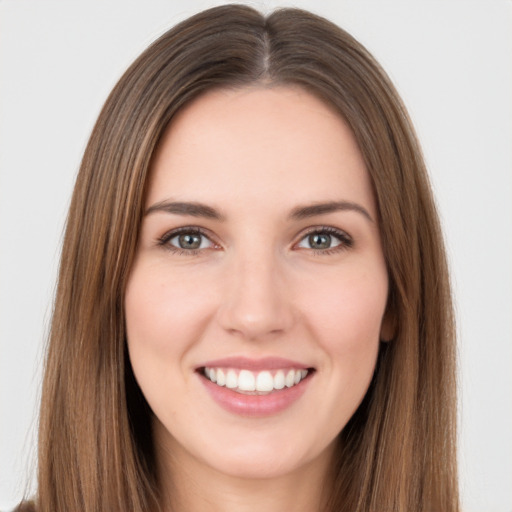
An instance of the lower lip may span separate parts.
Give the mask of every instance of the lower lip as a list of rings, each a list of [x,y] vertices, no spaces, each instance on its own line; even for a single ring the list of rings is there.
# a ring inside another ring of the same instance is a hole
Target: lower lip
[[[243,416],[260,417],[276,414],[288,408],[302,396],[311,380],[312,374],[309,375],[298,384],[281,390],[277,390],[265,395],[248,395],[236,392],[228,388],[219,386],[213,383],[201,374],[199,374],[200,379],[213,399],[223,408],[232,413]]]

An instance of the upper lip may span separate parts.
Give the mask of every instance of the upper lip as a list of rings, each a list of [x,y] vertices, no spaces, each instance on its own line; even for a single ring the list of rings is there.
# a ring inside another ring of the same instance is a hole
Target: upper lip
[[[197,369],[208,367],[209,368],[233,368],[250,370],[255,371],[259,371],[277,369],[306,369],[311,368],[311,366],[300,362],[289,359],[278,357],[248,358],[246,357],[226,357],[228,358],[217,359],[208,361],[198,366]]]

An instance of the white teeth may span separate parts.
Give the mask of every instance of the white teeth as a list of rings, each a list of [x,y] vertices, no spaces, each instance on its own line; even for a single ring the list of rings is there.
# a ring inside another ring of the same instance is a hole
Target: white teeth
[[[294,385],[295,379],[295,371],[293,370],[289,370],[285,378],[285,383],[286,387],[291,387]]]
[[[217,385],[222,386],[224,386],[226,382],[226,378],[223,370],[221,369],[217,369],[216,374],[217,372]]]
[[[243,391],[254,391],[256,388],[256,384],[254,375],[250,371],[246,370],[241,370],[238,379],[238,388]]]
[[[285,378],[283,370],[279,370],[274,377],[274,389],[275,389],[279,390],[284,388],[285,386]]]
[[[266,371],[261,371],[263,372],[258,373],[256,383],[256,391],[272,391],[274,388],[274,380],[270,372]]]
[[[206,367],[203,374],[212,382],[220,386],[225,386],[230,389],[240,392],[254,392],[264,394],[270,393],[275,390],[282,390],[285,386],[289,388],[301,382],[308,374],[308,370],[304,369],[277,370],[274,375],[268,370],[253,373],[252,371],[246,370],[227,369]]]
[[[236,374],[234,370],[228,370],[226,377],[226,381],[225,384],[227,388],[233,389],[238,387],[238,379]]]

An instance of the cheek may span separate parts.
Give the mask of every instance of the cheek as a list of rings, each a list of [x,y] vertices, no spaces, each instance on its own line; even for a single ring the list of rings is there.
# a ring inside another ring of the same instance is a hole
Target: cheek
[[[165,265],[141,263],[135,265],[130,276],[125,296],[125,310],[127,341],[129,357],[136,379],[148,403],[157,416],[167,424],[172,424],[174,416],[185,407],[188,399],[186,384],[191,375],[189,356],[191,350],[200,338],[205,323],[211,310],[211,294],[206,288],[198,289],[195,282],[191,283],[190,276],[176,271],[171,273]]]
[[[379,344],[381,325],[387,301],[388,285],[387,275],[384,269],[378,271],[368,272],[358,269],[351,269],[330,278],[326,286],[316,288],[316,293],[309,295],[308,302],[303,308],[308,314],[309,328],[314,331],[315,337],[324,350],[330,357],[333,364],[343,365],[349,373],[367,373],[370,364],[372,371]]]
[[[131,349],[140,346],[147,350],[153,351],[161,356],[170,355],[175,356],[196,339],[209,316],[211,309],[212,295],[209,290],[198,288],[184,272],[182,276],[179,272],[170,273],[163,271],[159,266],[146,268],[142,267],[135,267],[129,280],[125,298],[125,308],[128,343]]]

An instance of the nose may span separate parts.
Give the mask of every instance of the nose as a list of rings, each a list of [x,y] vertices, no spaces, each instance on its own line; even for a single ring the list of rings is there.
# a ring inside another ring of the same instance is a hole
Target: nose
[[[264,255],[260,253],[237,258],[230,266],[223,290],[222,302],[218,312],[219,322],[224,330],[248,340],[266,339],[286,332],[293,325],[294,317],[291,290],[287,283],[280,264],[270,255]]]

